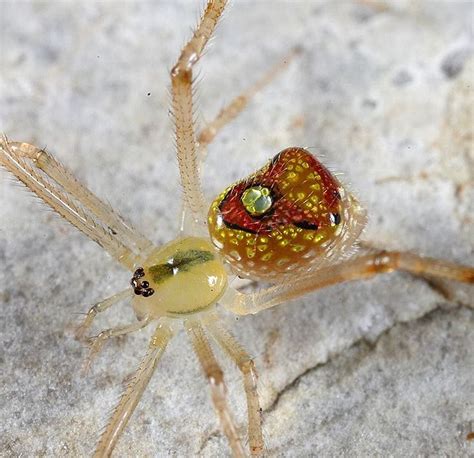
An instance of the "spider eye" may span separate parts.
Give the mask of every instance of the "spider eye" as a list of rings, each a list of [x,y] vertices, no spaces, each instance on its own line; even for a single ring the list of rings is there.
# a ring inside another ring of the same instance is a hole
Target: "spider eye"
[[[144,297],[148,297],[154,294],[154,289],[150,288],[149,281],[141,281],[140,279],[145,276],[145,273],[143,267],[139,267],[134,273],[130,283],[133,287],[135,295],[141,295]]]
[[[271,190],[269,188],[261,186],[253,186],[246,189],[243,193],[241,199],[245,209],[253,216],[260,216],[266,214],[270,209],[272,207],[273,201],[271,194]]]
[[[282,151],[257,172],[227,188],[211,205],[208,216],[208,226],[211,238],[214,244],[240,275],[268,279],[295,270],[307,269],[319,259],[332,255],[340,251],[359,234],[365,221],[363,213],[355,199],[345,191],[340,182],[309,152],[301,148],[289,148]]]

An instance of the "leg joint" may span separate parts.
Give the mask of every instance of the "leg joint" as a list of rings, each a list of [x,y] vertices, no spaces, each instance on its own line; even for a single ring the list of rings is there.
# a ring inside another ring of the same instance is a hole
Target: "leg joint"
[[[109,339],[111,336],[112,338],[113,333],[112,329],[108,329],[100,332],[94,340],[97,341]]]
[[[188,69],[185,65],[184,67],[179,61],[172,69],[170,73],[173,82],[174,81],[179,81],[180,83],[184,82],[185,83],[191,83],[192,79],[192,71],[190,67]]]
[[[44,149],[40,149],[40,151],[39,149],[33,158],[32,158],[39,168],[42,168],[49,159],[49,155]]]
[[[211,385],[218,386],[222,386],[224,383],[224,379],[223,372],[221,368],[217,366],[216,366],[209,368],[206,373],[206,375],[211,384]]]
[[[239,366],[241,370],[244,374],[252,373],[255,372],[255,365],[253,359],[251,359],[249,358],[239,363]]]
[[[399,264],[399,252],[389,252],[384,250],[374,255],[372,263],[374,271],[382,273],[390,272],[397,269]]]

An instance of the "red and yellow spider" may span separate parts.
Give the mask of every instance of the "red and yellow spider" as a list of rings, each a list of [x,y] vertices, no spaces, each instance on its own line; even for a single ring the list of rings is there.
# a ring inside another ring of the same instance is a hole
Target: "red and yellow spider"
[[[247,91],[228,105],[201,133],[196,133],[193,116],[193,72],[226,6],[226,1],[210,0],[191,40],[186,44],[171,72],[172,92],[172,112],[175,120],[177,155],[183,191],[183,228],[177,238],[162,246],[156,246],[86,188],[46,150],[32,145],[3,138],[0,144],[0,164],[59,214],[97,243],[131,273],[130,281],[123,290],[93,306],[77,331],[77,337],[82,340],[97,315],[123,300],[130,301],[138,321],[124,326],[106,329],[90,340],[90,354],[86,361],[86,369],[108,339],[133,332],[151,325],[156,326],[146,354],[112,414],[96,448],[95,456],[110,456],[156,368],[158,361],[176,332],[184,327],[209,382],[211,397],[223,431],[235,456],[244,456],[246,451],[227,401],[223,373],[215,357],[209,341],[209,335],[235,363],[241,372],[247,402],[249,451],[256,456],[264,452],[260,403],[257,391],[257,375],[253,359],[223,324],[223,310],[239,315],[253,314],[324,287],[343,282],[370,278],[381,273],[401,270],[420,275],[470,283],[474,283],[474,269],[449,262],[396,251],[379,251],[354,254],[352,250],[366,223],[365,212],[354,195],[308,150],[298,147],[285,148],[258,171],[225,189],[209,206],[201,187],[200,166],[208,146],[221,129],[244,109],[251,97],[277,74],[286,64],[279,64]],[[256,292],[242,292],[231,285],[235,276],[265,281],[273,284]]]

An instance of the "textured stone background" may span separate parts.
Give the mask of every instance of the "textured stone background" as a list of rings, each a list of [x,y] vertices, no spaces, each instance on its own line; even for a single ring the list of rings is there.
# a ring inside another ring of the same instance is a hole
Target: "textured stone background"
[[[472,2],[466,1],[235,1],[220,25],[215,42],[201,63],[199,123],[206,121],[295,44],[305,51],[214,143],[203,175],[209,197],[231,182],[257,168],[278,151],[290,145],[307,146],[324,155],[326,163],[342,173],[367,207],[371,218],[363,238],[381,247],[408,249],[473,265],[473,57]],[[474,419],[474,320],[472,288],[449,285],[444,291],[409,275],[396,273],[365,282],[335,287],[231,324],[234,331],[255,356],[260,372],[268,456],[407,455],[473,456],[474,444],[465,440]],[[0,129],[13,138],[48,147],[100,196],[107,199],[157,243],[164,243],[176,234],[180,195],[168,107],[168,71],[197,19],[199,2],[148,1],[16,2],[0,2]],[[121,387],[122,379],[134,369],[146,346],[147,333],[110,342],[88,378],[78,375],[84,350],[71,336],[70,327],[92,302],[122,288],[129,276],[92,243],[45,208],[1,172],[0,177],[0,452],[2,456],[88,456]],[[117,456],[216,456],[230,453],[212,411],[208,390],[184,335],[179,335],[172,343],[117,449]],[[225,362],[231,400],[244,435],[244,403],[237,371]],[[99,319],[98,328],[132,319],[125,305]]]

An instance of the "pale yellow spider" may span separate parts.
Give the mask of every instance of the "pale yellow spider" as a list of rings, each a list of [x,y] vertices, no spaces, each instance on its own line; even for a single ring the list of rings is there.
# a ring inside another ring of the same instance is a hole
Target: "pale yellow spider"
[[[212,400],[235,457],[245,455],[245,449],[227,403],[223,375],[209,344],[207,334],[211,335],[241,370],[248,404],[249,446],[251,454],[261,454],[264,449],[256,374],[252,359],[223,325],[221,315],[223,308],[238,315],[252,314],[320,288],[344,281],[369,278],[377,274],[398,269],[418,274],[473,283],[474,269],[407,253],[382,251],[344,259],[365,225],[365,214],[354,197],[312,155],[302,148],[286,149],[254,175],[228,188],[214,201],[209,210],[202,193],[199,175],[199,164],[208,145],[220,129],[244,108],[249,98],[283,66],[278,66],[247,92],[233,102],[197,137],[194,131],[192,93],[192,68],[200,57],[225,6],[225,1],[210,1],[191,41],[185,46],[171,75],[178,158],[184,195],[183,231],[177,239],[159,248],[139,233],[83,186],[44,149],[3,138],[0,153],[0,163],[62,216],[99,244],[114,258],[132,273],[131,286],[91,308],[76,335],[82,339],[96,315],[123,299],[133,297],[132,305],[139,321],[127,326],[105,330],[93,339],[87,365],[109,337],[126,334],[157,322],[148,351],[115,410],[97,446],[96,456],[109,456],[154,371],[156,365],[170,339],[183,323],[210,384]],[[239,292],[230,285],[235,274],[266,280],[277,285],[252,293]]]

